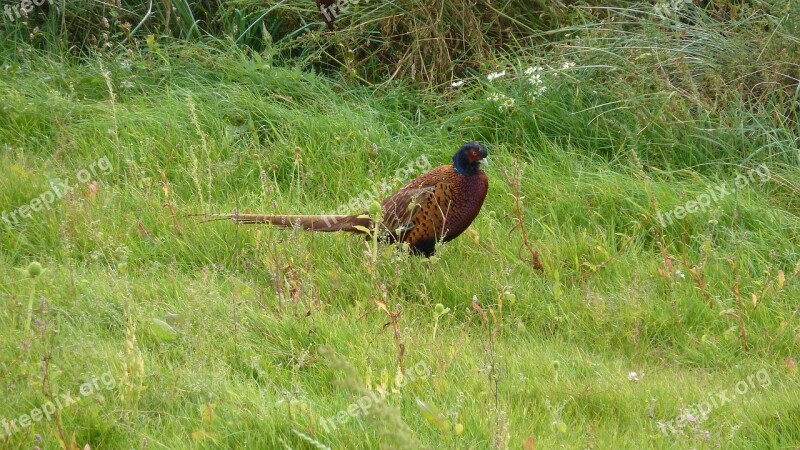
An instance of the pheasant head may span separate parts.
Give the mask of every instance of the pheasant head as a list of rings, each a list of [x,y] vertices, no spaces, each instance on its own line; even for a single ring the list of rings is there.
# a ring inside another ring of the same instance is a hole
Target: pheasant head
[[[456,171],[457,172],[463,175],[473,175],[478,173],[479,164],[486,164],[486,160],[488,153],[484,145],[475,141],[471,141],[461,146],[453,157],[453,165]]]

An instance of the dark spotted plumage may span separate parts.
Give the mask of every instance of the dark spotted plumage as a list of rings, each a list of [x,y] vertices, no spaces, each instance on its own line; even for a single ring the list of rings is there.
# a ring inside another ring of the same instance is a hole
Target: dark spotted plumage
[[[439,166],[420,176],[383,201],[381,205],[381,228],[379,236],[382,241],[407,243],[413,252],[427,256],[433,255],[437,241],[449,241],[457,237],[466,230],[476,217],[482,206],[488,190],[488,177],[479,167],[487,156],[487,149],[479,142],[469,142],[461,147],[454,156],[452,165]],[[217,214],[212,216],[235,221],[242,224],[264,223],[284,228],[298,227],[309,230],[326,232],[343,231],[362,233],[375,228],[373,221],[365,214],[325,216],[321,215],[268,215],[246,214]]]
[[[433,252],[437,241],[449,241],[457,237],[467,229],[480,211],[488,190],[488,179],[483,171],[478,170],[473,174],[461,174],[451,165],[437,167],[419,177],[382,202],[382,216],[386,239],[391,242],[406,242],[414,251],[430,256]]]

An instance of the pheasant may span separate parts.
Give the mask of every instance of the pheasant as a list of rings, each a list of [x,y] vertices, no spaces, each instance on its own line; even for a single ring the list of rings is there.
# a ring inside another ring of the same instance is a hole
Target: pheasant
[[[467,229],[479,213],[488,191],[488,178],[479,165],[486,163],[487,153],[485,146],[478,142],[473,141],[462,145],[452,158],[453,164],[438,166],[416,178],[381,202],[381,217],[378,237],[380,241],[388,243],[407,243],[412,253],[429,257],[434,254],[436,241],[446,242],[456,238]],[[267,224],[281,228],[300,228],[313,231],[328,232],[340,231],[367,234],[375,231],[375,221],[365,213],[346,215],[273,215],[251,214],[207,214],[217,220],[231,220],[238,224]]]

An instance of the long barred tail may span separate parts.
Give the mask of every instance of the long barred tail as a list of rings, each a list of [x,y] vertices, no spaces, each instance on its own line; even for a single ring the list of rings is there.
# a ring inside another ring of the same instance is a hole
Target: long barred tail
[[[290,229],[298,227],[305,230],[325,232],[332,232],[341,231],[359,233],[365,233],[372,228],[372,220],[366,215],[278,215],[245,214],[196,214],[191,216],[206,218],[202,222],[208,222],[222,220],[230,220],[238,224],[267,224],[277,227]]]

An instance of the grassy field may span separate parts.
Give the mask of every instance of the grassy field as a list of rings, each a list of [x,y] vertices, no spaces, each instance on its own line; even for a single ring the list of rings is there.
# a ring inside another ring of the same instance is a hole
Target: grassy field
[[[800,302],[800,185],[798,47],[787,20],[753,12],[719,21],[697,13],[695,24],[628,10],[610,11],[616,21],[576,24],[547,46],[519,46],[435,86],[406,78],[376,82],[245,49],[232,39],[151,38],[122,41],[75,56],[45,26],[32,33],[21,20],[6,26],[0,88],[0,448],[84,449],[301,448],[800,448]],[[431,166],[447,164],[458,146],[473,139],[486,143],[490,153],[488,199],[471,229],[426,260],[349,235],[296,232],[195,220],[191,213],[244,211],[306,214],[360,211]]]

